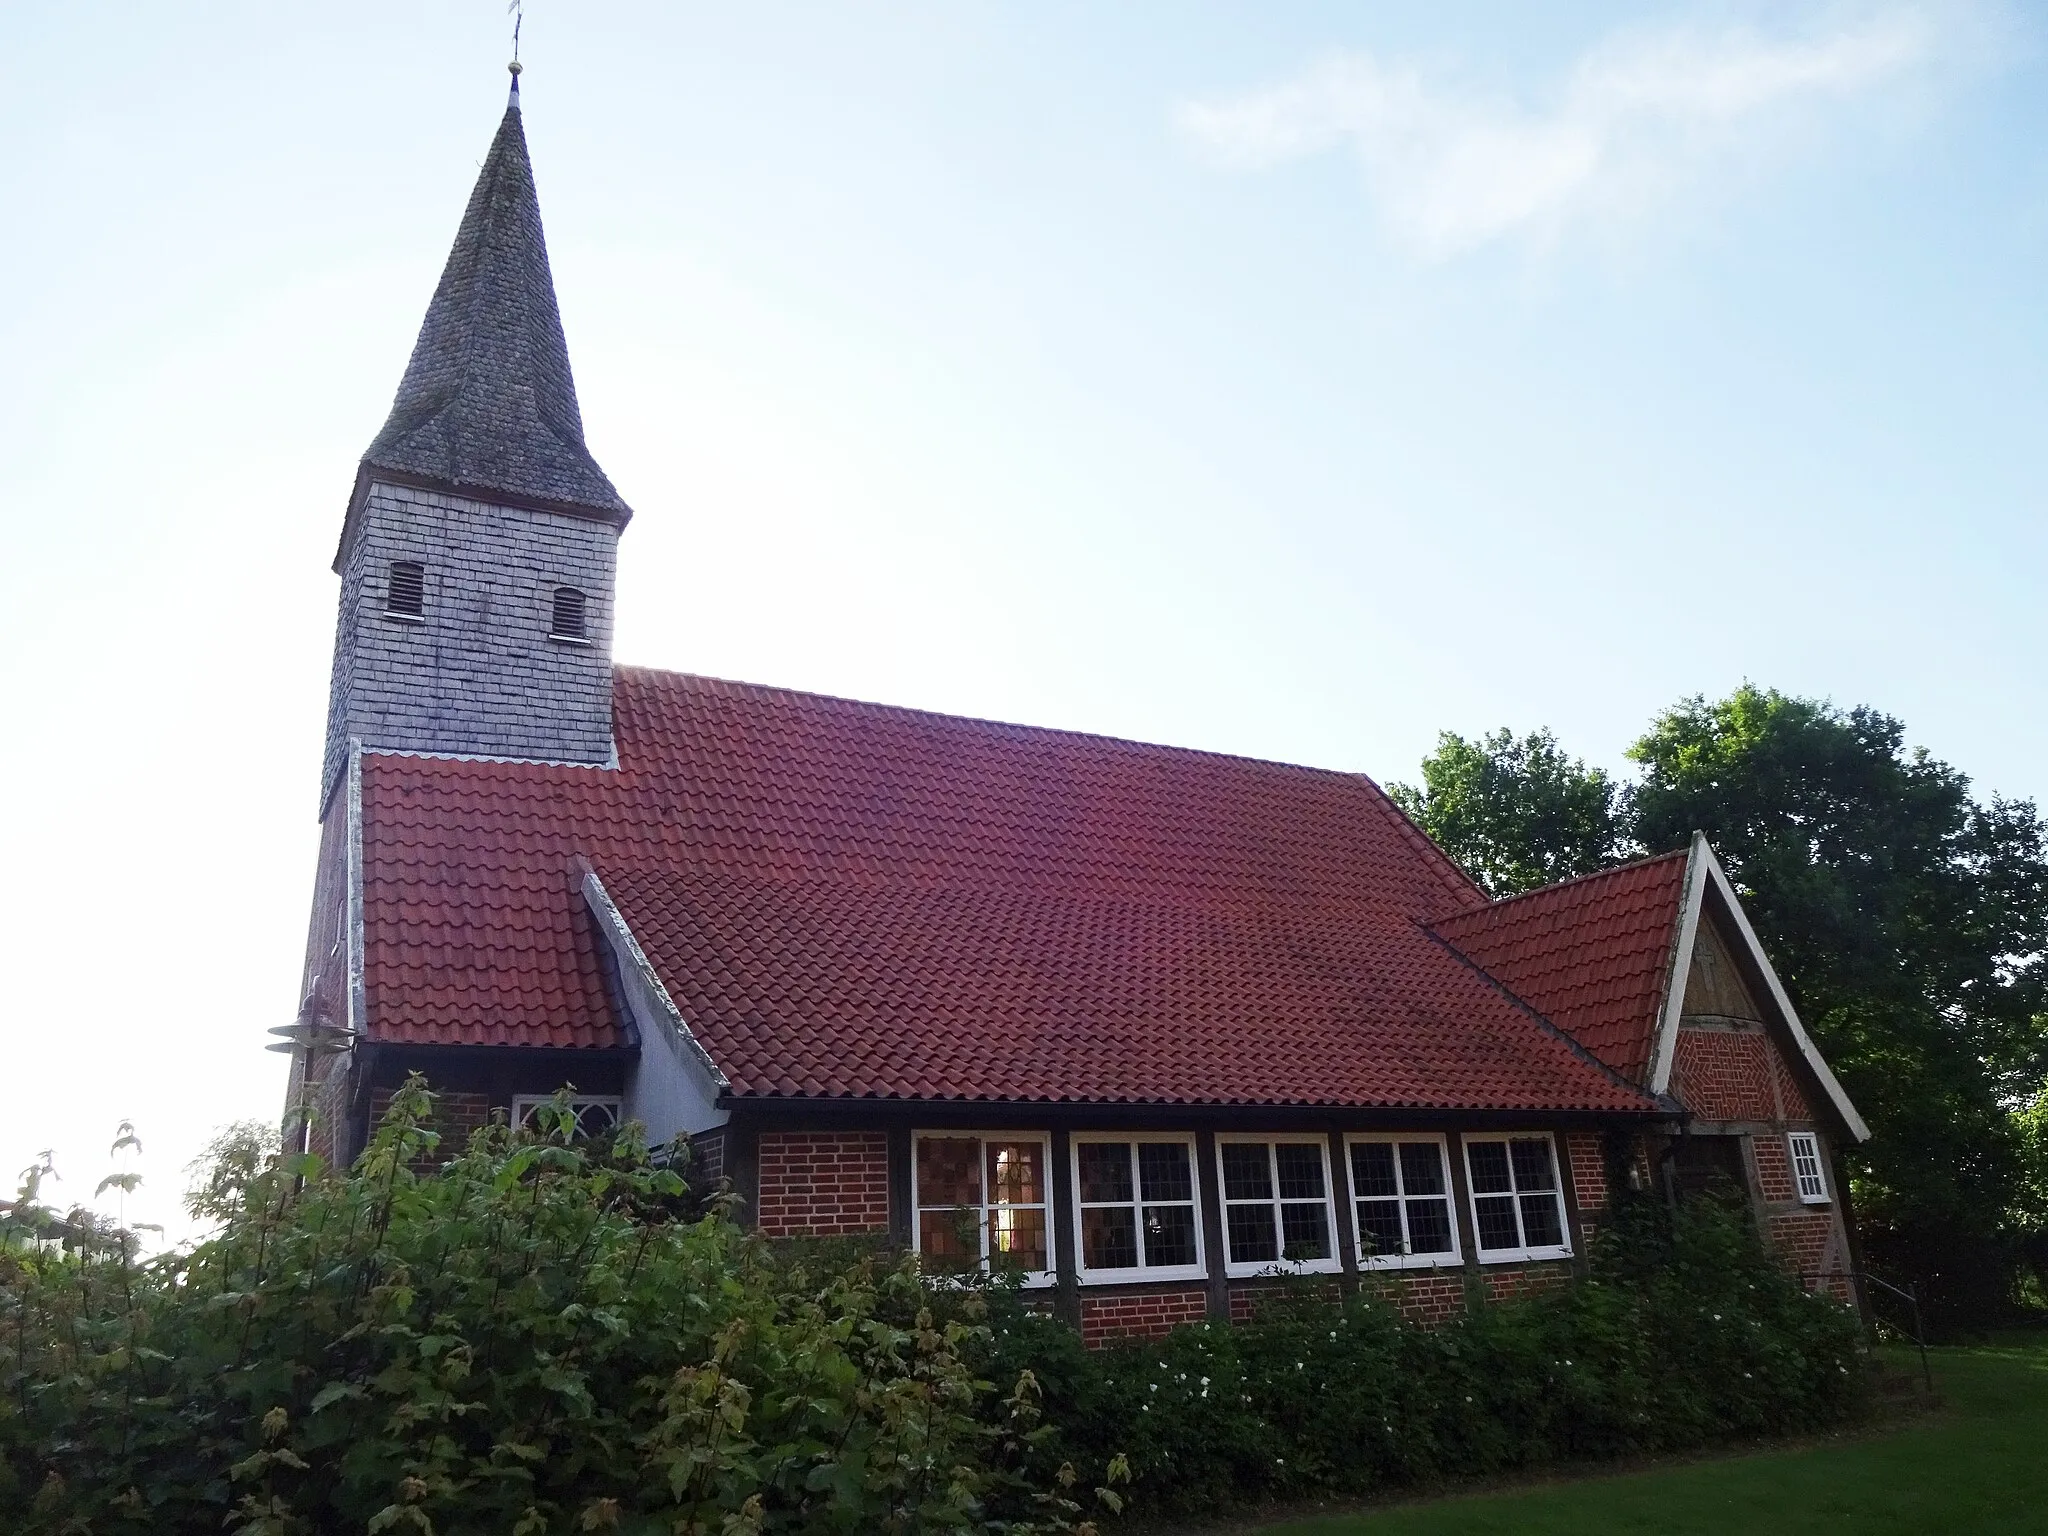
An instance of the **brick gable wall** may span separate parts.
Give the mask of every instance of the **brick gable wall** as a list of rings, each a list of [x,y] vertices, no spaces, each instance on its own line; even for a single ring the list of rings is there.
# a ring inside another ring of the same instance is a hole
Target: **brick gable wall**
[[[1671,1082],[1672,1092],[1694,1113],[1706,1119],[1768,1121],[1777,1119],[1777,1101],[1772,1089],[1772,1050],[1762,1031],[1680,1028]]]

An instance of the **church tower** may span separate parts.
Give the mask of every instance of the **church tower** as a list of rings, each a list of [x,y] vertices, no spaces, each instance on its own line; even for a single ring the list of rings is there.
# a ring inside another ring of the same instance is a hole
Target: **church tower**
[[[342,581],[322,782],[322,813],[346,767],[351,739],[387,751],[597,764],[613,762],[610,653],[617,539],[632,514],[587,449],[553,285],[523,126],[515,65],[509,103],[473,190],[389,415],[360,463],[335,562]]]

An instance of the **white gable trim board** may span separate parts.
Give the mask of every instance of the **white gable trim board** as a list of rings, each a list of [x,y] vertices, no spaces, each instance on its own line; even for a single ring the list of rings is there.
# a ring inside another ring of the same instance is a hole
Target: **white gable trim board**
[[[1660,1096],[1669,1092],[1686,989],[1707,888],[1711,883],[1731,917],[1740,943],[1760,974],[1792,1044],[1850,1133],[1860,1142],[1870,1139],[1870,1130],[1804,1028],[1778,976],[1751,925],[1730,880],[1703,834],[1696,833],[1689,853],[1684,903],[1652,1063],[1650,1090]]]
[[[584,870],[581,891],[616,962],[625,996],[621,1000],[631,1014],[640,1039],[640,1051],[627,1076],[626,1114],[645,1125],[651,1144],[661,1144],[681,1133],[696,1135],[725,1124],[731,1116],[717,1102],[731,1085],[693,1032],[595,871]]]

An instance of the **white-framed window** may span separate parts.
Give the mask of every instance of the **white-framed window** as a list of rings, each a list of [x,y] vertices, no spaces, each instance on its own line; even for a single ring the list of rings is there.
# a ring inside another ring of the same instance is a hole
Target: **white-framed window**
[[[623,1117],[622,1099],[617,1096],[578,1096],[568,1099],[568,1106],[575,1119],[576,1134],[586,1136],[605,1134],[617,1129]],[[520,1129],[533,1128],[535,1112],[553,1102],[553,1095],[519,1095],[512,1100],[512,1125]]]
[[[1571,1255],[1554,1139],[1548,1132],[1516,1135],[1476,1135],[1464,1137],[1464,1152],[1469,1182],[1473,1221],[1481,1262],[1557,1258]]]
[[[1818,1136],[1812,1132],[1791,1132],[1788,1138],[1793,1173],[1799,1198],[1807,1204],[1827,1203],[1829,1196]]]
[[[1076,1133],[1070,1144],[1076,1200],[1077,1274],[1082,1283],[1147,1279],[1191,1279],[1206,1276],[1198,1203],[1194,1137],[1184,1133]]]
[[[1352,1196],[1354,1233],[1360,1268],[1399,1268],[1457,1264],[1463,1261],[1452,1207],[1446,1141],[1442,1135],[1358,1134],[1345,1137]]]
[[[1235,1277],[1280,1271],[1301,1273],[1334,1272],[1340,1267],[1333,1242],[1333,1214],[1327,1140],[1319,1135],[1231,1135],[1217,1137],[1217,1159],[1223,1198],[1227,1275]]]
[[[1051,1148],[1048,1133],[936,1131],[913,1133],[912,1190],[917,1250],[925,1266],[940,1274],[986,1267],[1019,1274],[1027,1286],[1053,1283],[1048,1194]]]

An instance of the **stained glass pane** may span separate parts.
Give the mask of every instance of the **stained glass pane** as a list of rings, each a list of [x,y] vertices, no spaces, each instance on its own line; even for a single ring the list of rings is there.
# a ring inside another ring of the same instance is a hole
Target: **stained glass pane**
[[[1254,1205],[1235,1205],[1227,1207],[1227,1223],[1230,1259],[1236,1263],[1272,1262],[1280,1256],[1272,1207],[1265,1204]]]
[[[1081,1142],[1077,1149],[1081,1203],[1130,1202],[1133,1198],[1129,1143]]]
[[[1409,1142],[1400,1145],[1400,1155],[1404,1192],[1409,1196],[1444,1194],[1446,1189],[1441,1148],[1437,1143]]]
[[[1084,1266],[1091,1270],[1134,1267],[1139,1263],[1136,1214],[1130,1207],[1084,1208],[1081,1212],[1082,1254]]]
[[[918,1142],[916,1163],[918,1198],[920,1206],[953,1205],[978,1205],[980,1201],[979,1161],[981,1144],[973,1138],[920,1137]]]
[[[1313,1204],[1303,1203],[1283,1204],[1281,1208],[1284,1243],[1284,1256],[1290,1260],[1303,1261],[1328,1258],[1330,1250],[1326,1207],[1319,1201]]]
[[[1441,1197],[1407,1201],[1410,1252],[1414,1254],[1436,1254],[1452,1252],[1454,1245],[1448,1200]]]
[[[1475,1200],[1479,1245],[1484,1250],[1516,1249],[1522,1246],[1515,1216],[1515,1205],[1512,1197],[1489,1197]]]
[[[1225,1143],[1221,1149],[1225,1198],[1229,1200],[1254,1199],[1271,1199],[1272,1189],[1268,1148],[1263,1144]]]
[[[1282,1199],[1321,1199],[1325,1192],[1323,1168],[1323,1150],[1318,1144],[1282,1143],[1275,1146],[1275,1158],[1278,1171],[1279,1193]]]
[[[1513,1190],[1506,1143],[1497,1141],[1467,1142],[1467,1151],[1474,1194],[1507,1193]]]
[[[1544,1193],[1523,1196],[1520,1201],[1526,1242],[1529,1247],[1546,1247],[1560,1245],[1564,1240],[1555,1195]]]
[[[992,1266],[999,1269],[1042,1271],[1048,1268],[1046,1238],[1046,1212],[1041,1209],[1020,1209],[1000,1205],[989,1210],[990,1257]]]
[[[1180,1143],[1140,1143],[1138,1148],[1141,1186],[1144,1199],[1149,1202],[1167,1202],[1190,1201],[1194,1199],[1192,1172],[1188,1146]]]
[[[1037,1141],[1009,1142],[990,1141],[986,1147],[988,1198],[990,1204],[1005,1203],[1038,1204],[1044,1201],[1043,1163],[1044,1147]]]
[[[1393,1145],[1387,1143],[1354,1143],[1350,1149],[1354,1194],[1361,1199],[1395,1196],[1399,1192],[1395,1181]]]
[[[978,1213],[971,1209],[922,1210],[919,1219],[919,1253],[936,1269],[956,1269],[969,1267],[979,1262],[980,1254],[976,1228]]]
[[[1514,1139],[1510,1144],[1516,1185],[1519,1191],[1546,1190],[1555,1188],[1550,1143],[1547,1138]]]
[[[1359,1201],[1358,1208],[1362,1258],[1396,1256],[1402,1253],[1402,1237],[1398,1203],[1392,1200]]]
[[[1151,1267],[1178,1267],[1194,1265],[1197,1261],[1195,1208],[1191,1205],[1147,1206],[1144,1212],[1144,1243],[1145,1263]]]

